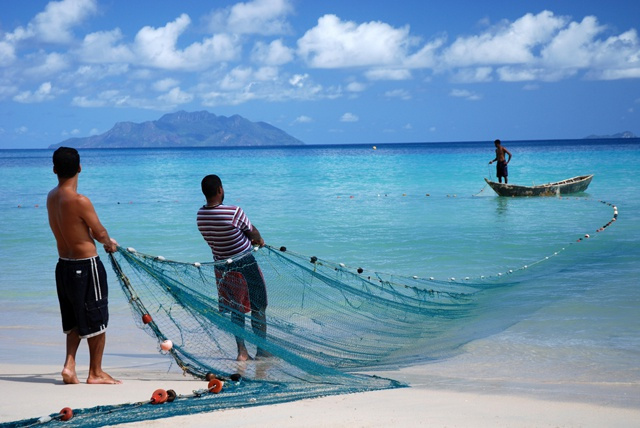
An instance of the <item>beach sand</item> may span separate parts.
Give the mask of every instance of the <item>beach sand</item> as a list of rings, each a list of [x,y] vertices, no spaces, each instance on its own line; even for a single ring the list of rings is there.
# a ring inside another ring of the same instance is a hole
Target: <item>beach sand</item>
[[[640,409],[597,404],[543,399],[524,395],[505,395],[493,392],[482,393],[445,390],[425,384],[419,373],[433,371],[432,365],[410,367],[402,370],[376,374],[409,382],[411,387],[388,390],[331,396],[272,405],[250,407],[138,422],[126,426],[135,427],[177,426],[184,427],[222,426],[229,427],[377,427],[401,426],[462,427],[640,427]],[[190,394],[193,390],[206,387],[204,381],[183,375],[164,361],[141,362],[134,367],[104,367],[113,375],[124,382],[120,385],[64,385],[59,376],[60,367],[50,365],[0,364],[0,389],[4,398],[0,401],[0,422],[8,422],[56,413],[65,407],[76,409],[113,404],[132,403],[148,400],[157,388],[173,389],[179,394]],[[86,369],[78,368],[81,380],[86,379]]]

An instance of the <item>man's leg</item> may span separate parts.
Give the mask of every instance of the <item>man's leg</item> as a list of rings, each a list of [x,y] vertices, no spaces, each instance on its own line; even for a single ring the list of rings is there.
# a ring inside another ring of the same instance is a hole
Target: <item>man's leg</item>
[[[106,341],[106,332],[87,339],[89,348],[90,362],[89,375],[87,381],[88,384],[119,384],[123,382],[113,379],[110,375],[102,370],[102,359]]]
[[[238,352],[237,361],[245,361],[250,359],[243,337],[235,336]],[[232,310],[231,314],[231,318],[232,322],[242,328],[244,328],[245,322],[245,318],[244,314],[236,310]]]
[[[261,310],[256,310],[252,311],[252,326],[254,333],[262,339],[266,339],[267,327],[265,309]],[[270,353],[258,347],[256,354],[256,358],[267,358],[272,356]]]
[[[66,343],[66,356],[64,366],[61,374],[65,384],[78,384],[79,382],[76,372],[76,354],[81,340],[77,330],[73,329],[70,333],[67,334]]]

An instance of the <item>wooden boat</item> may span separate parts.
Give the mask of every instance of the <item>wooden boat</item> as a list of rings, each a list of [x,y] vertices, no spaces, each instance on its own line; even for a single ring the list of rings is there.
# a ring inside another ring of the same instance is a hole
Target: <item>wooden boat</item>
[[[579,176],[556,182],[533,186],[523,186],[493,182],[485,178],[488,185],[500,196],[553,196],[583,192],[587,189],[593,177],[593,175],[587,175]]]

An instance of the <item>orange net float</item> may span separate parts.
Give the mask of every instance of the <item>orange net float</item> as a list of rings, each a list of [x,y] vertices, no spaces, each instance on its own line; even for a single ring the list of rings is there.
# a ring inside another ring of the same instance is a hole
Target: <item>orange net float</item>
[[[60,418],[62,421],[66,421],[70,420],[73,416],[73,411],[71,408],[67,407],[65,407],[59,412],[60,416]]]
[[[152,318],[150,314],[145,314],[142,316],[142,320],[145,325],[150,323],[152,320]]]
[[[219,393],[222,389],[224,384],[224,382],[216,378],[214,378],[209,381],[208,386],[208,390],[213,393],[215,394]]]
[[[164,403],[168,400],[168,396],[167,392],[163,389],[157,389],[157,390],[153,392],[150,402],[152,404],[160,404]]]

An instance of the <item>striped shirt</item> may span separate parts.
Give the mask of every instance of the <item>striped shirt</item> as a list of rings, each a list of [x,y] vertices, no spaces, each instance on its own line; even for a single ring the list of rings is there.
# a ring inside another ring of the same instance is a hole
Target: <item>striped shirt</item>
[[[197,214],[197,226],[203,237],[211,249],[215,260],[222,260],[236,256],[251,249],[251,241],[243,232],[253,230],[253,226],[244,212],[240,207],[222,204],[214,207],[208,207],[204,206],[200,208]]]

